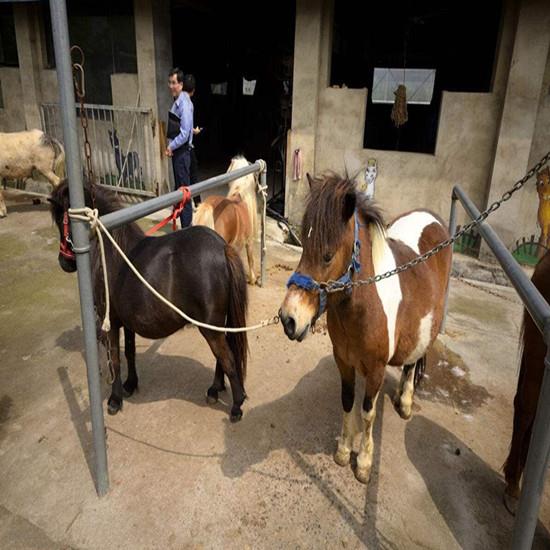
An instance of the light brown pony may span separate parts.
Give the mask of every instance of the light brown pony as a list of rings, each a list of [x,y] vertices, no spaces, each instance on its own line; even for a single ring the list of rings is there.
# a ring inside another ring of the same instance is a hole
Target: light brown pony
[[[368,483],[373,457],[373,442],[372,433],[378,395],[384,379],[386,365],[403,366],[401,378],[394,400],[397,411],[404,420],[411,416],[416,371],[423,368],[425,354],[437,336],[442,318],[451,262],[451,250],[447,248],[428,260],[407,271],[374,284],[327,294],[327,322],[335,359],[340,372],[342,385],[343,429],[334,458],[340,466],[348,465],[357,429],[353,412],[356,372],[365,377],[366,387],[362,407],[362,439],[357,460],[356,478],[363,483]],[[320,282],[339,279],[351,267],[351,280],[364,279],[387,271],[410,260],[448,238],[448,232],[440,219],[430,212],[422,210],[413,211],[396,218],[387,230],[380,212],[363,194],[357,193],[353,182],[330,174],[319,180],[310,180],[311,196],[303,219],[302,232],[303,251],[296,273],[292,276],[280,313],[285,332],[290,339],[303,340],[319,314],[321,293],[303,285],[291,283],[295,276]],[[360,269],[352,268],[355,228],[358,236]]]
[[[520,490],[520,482],[527,457],[533,424],[536,411],[545,367],[544,362],[546,351],[546,346],[542,335],[525,309],[522,331],[522,352],[520,370],[514,404],[513,432],[511,442],[510,450],[504,466],[506,485],[504,497],[504,504],[511,513],[515,512]],[[550,251],[547,251],[536,267],[531,280],[547,301],[550,301]]]
[[[249,269],[248,280],[250,284],[254,285],[256,280],[253,248],[257,233],[257,205],[256,196],[257,182],[255,174],[250,174],[237,179],[230,183],[227,197],[214,195],[209,197],[199,205],[194,215],[193,225],[203,225],[213,229],[224,238],[227,243],[234,246],[239,252],[244,246],[246,249]],[[250,165],[244,156],[237,156],[231,160],[227,173]]]
[[[540,246],[539,248],[540,258],[543,254],[545,249],[550,249],[550,167],[547,166],[546,168],[537,173],[537,180],[536,185],[539,198],[539,204],[537,216],[538,222],[541,229],[541,233],[539,241]]]

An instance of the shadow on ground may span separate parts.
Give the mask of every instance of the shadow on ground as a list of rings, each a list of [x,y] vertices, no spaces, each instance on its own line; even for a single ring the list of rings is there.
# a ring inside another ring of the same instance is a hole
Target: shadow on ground
[[[299,486],[311,484],[331,502],[358,538],[370,547],[393,547],[392,543],[377,529],[381,434],[384,422],[384,399],[378,399],[374,434],[375,450],[371,479],[368,488],[359,486],[364,493],[364,507],[359,509],[355,500],[343,490],[342,474],[346,479],[344,484],[356,484],[351,468],[341,470],[330,461],[314,459],[316,454],[328,457],[334,452],[341,422],[340,381],[332,356],[327,356],[299,380],[292,390],[277,399],[255,406],[253,393],[244,408],[243,421],[234,425],[224,416],[225,452],[199,455],[151,444],[145,437],[136,438],[113,428],[107,429],[120,436],[165,453],[219,460],[223,476],[236,479],[249,472]],[[409,460],[422,477],[432,500],[459,545],[465,548],[475,548],[489,540],[495,541],[494,548],[505,548],[510,541],[513,519],[502,506],[503,480],[497,473],[453,434],[433,421],[417,414],[408,422],[405,432],[405,445]],[[211,407],[205,403],[205,391],[212,381],[214,369],[187,357],[167,356],[157,352],[163,341],[155,341],[146,352],[137,355],[137,366],[140,379],[140,392],[129,399],[135,405],[176,399],[185,400],[201,407]],[[88,426],[89,410],[81,408],[79,392],[86,391],[71,384],[67,369],[59,368],[58,373],[86,461],[93,478],[91,437]],[[262,464],[272,452],[283,448],[306,478],[297,478],[285,471],[270,471]],[[81,330],[77,327],[62,334],[56,343],[65,349],[75,351],[80,350]],[[539,525],[535,548],[550,547],[550,534]],[[229,389],[214,407],[228,413],[231,396]],[[393,395],[396,380],[387,377],[382,394]],[[105,399],[111,391],[104,383],[103,392]],[[482,395],[480,401],[484,402],[488,395]]]
[[[478,456],[462,441],[446,429],[425,417],[417,415],[413,417],[407,425],[405,436],[405,444],[408,457],[423,479],[433,501],[459,545],[463,548],[478,548],[486,545],[487,540],[495,541],[493,548],[505,548],[509,546],[513,525],[513,518],[506,510],[502,502],[504,483],[502,477]],[[535,548],[550,548],[550,534],[539,524]],[[427,440],[436,444],[426,444]]]

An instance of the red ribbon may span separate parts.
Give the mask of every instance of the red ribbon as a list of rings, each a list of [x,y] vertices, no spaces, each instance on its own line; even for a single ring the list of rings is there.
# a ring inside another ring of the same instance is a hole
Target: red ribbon
[[[178,189],[183,193],[183,198],[178,204],[173,207],[172,213],[156,225],[149,229],[146,233],[147,237],[148,236],[152,235],[171,221],[172,221],[172,228],[174,232],[177,227],[177,219],[183,210],[185,206],[191,199],[191,192],[188,186],[182,186]]]

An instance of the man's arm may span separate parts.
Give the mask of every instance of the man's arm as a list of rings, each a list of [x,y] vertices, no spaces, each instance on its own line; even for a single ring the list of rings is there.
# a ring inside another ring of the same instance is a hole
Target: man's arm
[[[180,132],[174,139],[170,141],[168,148],[173,151],[189,141],[191,135],[193,122],[192,118],[192,113],[190,107],[189,102],[182,102],[182,114],[180,118]]]

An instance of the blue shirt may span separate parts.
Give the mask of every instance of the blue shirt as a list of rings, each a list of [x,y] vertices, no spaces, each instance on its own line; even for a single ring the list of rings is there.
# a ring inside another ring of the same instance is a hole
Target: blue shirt
[[[193,105],[190,97],[187,92],[182,91],[173,103],[170,111],[180,118],[180,133],[173,139],[169,143],[169,148],[173,151],[178,148],[187,143],[192,144],[193,138]]]

